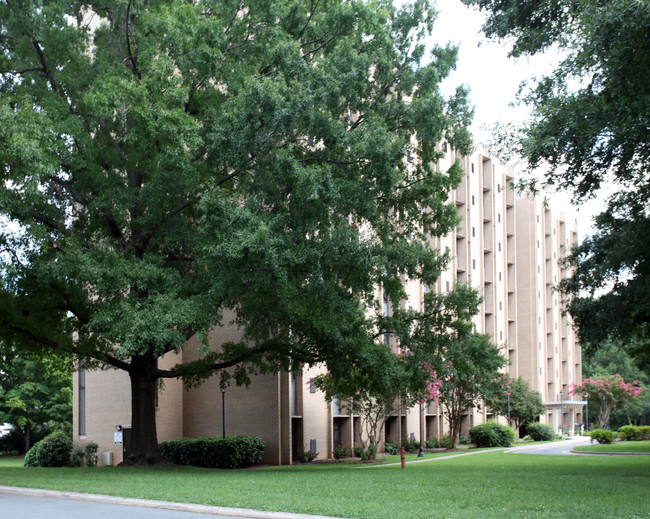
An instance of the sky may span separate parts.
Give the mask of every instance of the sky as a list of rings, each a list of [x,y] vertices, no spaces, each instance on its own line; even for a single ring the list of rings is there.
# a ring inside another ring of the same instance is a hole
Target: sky
[[[480,30],[485,17],[483,13],[467,7],[459,0],[437,0],[436,4],[439,14],[434,26],[433,42],[443,44],[450,42],[459,46],[459,54],[457,67],[443,85],[443,93],[451,94],[460,83],[471,87],[471,98],[475,108],[475,115],[472,130],[477,140],[483,141],[489,138],[490,134],[488,127],[497,122],[511,122],[525,120],[527,109],[510,106],[514,100],[520,83],[542,69],[538,64],[538,57],[532,63],[525,59],[515,60],[507,57],[508,47],[506,43],[485,39]]]
[[[491,135],[491,127],[496,123],[523,122],[529,114],[527,107],[516,107],[512,105],[522,81],[541,76],[554,68],[560,59],[557,53],[514,59],[507,56],[509,49],[507,43],[485,39],[480,30],[486,15],[475,9],[466,7],[460,0],[435,0],[439,14],[434,26],[433,42],[444,44],[451,42],[459,46],[459,55],[456,69],[442,85],[443,95],[450,95],[460,83],[470,86],[470,97],[475,109],[474,121],[471,130],[477,143],[488,142]],[[548,197],[552,210],[558,214],[564,212],[568,218],[577,218],[580,237],[591,233],[591,217],[603,208],[603,199],[589,202],[579,208],[572,208],[568,194],[549,193]]]

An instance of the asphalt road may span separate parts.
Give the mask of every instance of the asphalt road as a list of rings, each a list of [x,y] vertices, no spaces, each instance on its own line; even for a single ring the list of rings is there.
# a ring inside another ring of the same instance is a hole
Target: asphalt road
[[[25,519],[56,519],[60,518],[71,519],[155,519],[205,519],[209,517],[221,519],[230,519],[241,518],[245,516],[231,516],[217,515],[207,516],[201,513],[197,513],[122,505],[79,501],[64,499],[40,497],[0,493],[0,508],[2,517],[13,517]]]
[[[254,510],[175,503],[147,500],[131,499],[107,496],[11,487],[0,487],[0,517],[19,517],[23,519],[148,519],[317,519],[335,519],[313,515],[277,512],[269,512]]]

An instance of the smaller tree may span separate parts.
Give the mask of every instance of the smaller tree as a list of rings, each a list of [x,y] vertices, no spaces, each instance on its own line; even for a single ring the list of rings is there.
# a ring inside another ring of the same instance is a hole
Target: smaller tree
[[[626,383],[623,378],[618,374],[607,376],[602,376],[598,378],[585,378],[580,385],[572,385],[569,390],[569,394],[581,396],[587,395],[588,400],[592,402],[592,409],[595,408],[595,414],[598,429],[604,429],[608,421],[612,411],[623,408],[638,398],[642,391],[642,388],[636,379],[630,383]]]
[[[449,421],[450,433],[454,447],[459,444],[462,416],[475,407],[479,407],[482,400],[490,400],[496,391],[504,389],[495,381],[499,376],[499,371],[506,363],[497,346],[491,344],[488,336],[473,332],[472,318],[478,313],[481,300],[478,291],[468,285],[456,284],[452,290],[442,295],[431,291],[424,296],[425,310],[413,325],[413,332],[408,343],[408,349],[414,358],[427,362],[436,369],[436,377],[443,383],[436,388],[439,402]]]
[[[637,380],[639,386],[645,389],[650,386],[650,375],[644,372],[636,365],[630,351],[636,350],[637,344],[618,341],[608,341],[602,344],[596,349],[587,344],[583,345],[583,377],[588,378],[595,376],[601,376],[618,374],[626,380]],[[629,400],[623,407],[611,411],[608,423],[613,430],[628,424],[645,425],[647,420],[642,397]]]
[[[12,348],[4,348],[0,357],[2,361],[0,368],[0,422],[10,423],[23,439],[24,453],[28,452],[31,444],[31,437],[34,430],[50,422],[58,424],[72,420],[72,362],[68,359],[52,355],[39,358],[26,357]]]
[[[520,377],[513,379],[506,375],[502,375],[501,379],[504,389],[503,391],[497,391],[491,405],[492,410],[497,414],[503,416],[508,416],[508,395],[509,397],[510,419],[515,428],[518,428],[525,423],[535,421],[537,417],[545,411],[545,407],[542,400],[541,396],[538,392],[531,389],[526,381]]]
[[[505,364],[505,360],[498,347],[490,342],[490,337],[484,334],[472,332],[465,335],[457,336],[446,350],[445,355],[446,364],[439,399],[448,420],[452,445],[455,449],[459,445],[462,417],[476,407],[480,409],[482,401],[491,401],[499,392],[503,392],[504,388],[499,376],[499,371]]]
[[[342,409],[347,413],[359,415],[362,432],[360,438],[363,459],[374,459],[377,451],[377,441],[385,424],[385,420],[394,410],[397,403],[408,407],[420,402],[427,402],[438,398],[438,389],[442,383],[437,377],[435,369],[428,363],[417,359],[411,353],[404,351],[400,353],[395,352],[386,345],[379,343],[373,360],[374,368],[368,371],[352,370],[344,377],[334,377],[329,371],[312,378],[308,382],[324,392],[327,400],[340,399]]]

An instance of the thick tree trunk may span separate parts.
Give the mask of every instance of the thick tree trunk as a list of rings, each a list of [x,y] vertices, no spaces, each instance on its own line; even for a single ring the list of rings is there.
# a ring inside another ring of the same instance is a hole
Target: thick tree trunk
[[[450,434],[452,441],[452,448],[456,449],[459,445],[460,441],[460,429],[461,415],[459,414],[453,418],[452,422],[453,422],[450,426]]]
[[[166,462],[160,454],[158,447],[155,406],[157,379],[155,375],[158,360],[152,355],[132,357],[130,374],[132,411],[131,426],[131,441],[126,447],[130,450],[126,453],[122,465],[145,465],[162,464]]]

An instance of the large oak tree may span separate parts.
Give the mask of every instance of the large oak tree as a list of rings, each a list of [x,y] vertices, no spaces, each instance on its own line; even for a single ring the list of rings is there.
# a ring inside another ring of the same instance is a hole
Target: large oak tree
[[[404,295],[404,279],[435,280],[445,259],[425,244],[430,237],[444,234],[456,223],[456,210],[446,199],[460,179],[460,170],[434,171],[442,138],[461,151],[468,151],[466,92],[444,100],[437,86],[455,64],[455,49],[437,47],[426,56],[422,39],[431,32],[435,13],[425,0],[397,9],[389,1],[319,0],[206,0],[169,2],[152,0],[1,0],[0,9],[0,212],[1,216],[0,339],[27,351],[56,349],[85,360],[85,367],[111,367],[128,372],[131,381],[133,442],[128,462],[158,462],[154,406],[155,385],[160,378],[181,377],[196,384],[218,371],[245,383],[250,373],[296,368],[304,364],[325,363],[332,374],[344,375],[349,365],[364,366],[380,345],[375,337],[396,326],[377,318],[375,288],[381,285],[397,309]],[[221,325],[239,326],[244,339],[211,350],[203,347],[199,360],[162,370],[156,361],[166,353],[180,351],[188,339]]]

